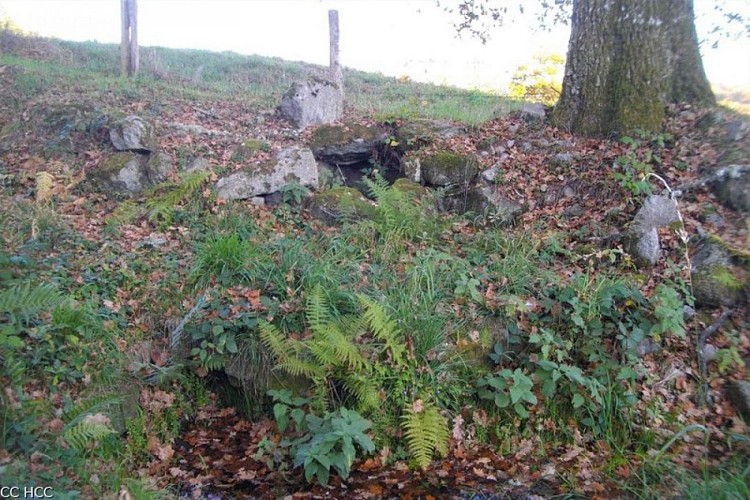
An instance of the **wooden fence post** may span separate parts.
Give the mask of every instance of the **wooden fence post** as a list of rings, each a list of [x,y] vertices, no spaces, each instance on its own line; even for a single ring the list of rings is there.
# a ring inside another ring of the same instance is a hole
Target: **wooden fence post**
[[[137,0],[121,0],[121,65],[121,69],[123,76],[135,76],[139,68],[139,54],[137,36]]]
[[[329,70],[331,78],[343,94],[343,74],[339,57],[339,25],[338,10],[328,10],[329,24],[330,54],[330,66]]]

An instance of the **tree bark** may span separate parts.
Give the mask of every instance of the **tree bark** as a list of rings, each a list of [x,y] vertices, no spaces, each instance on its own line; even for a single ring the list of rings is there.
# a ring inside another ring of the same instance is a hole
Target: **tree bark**
[[[139,67],[139,52],[137,36],[137,0],[121,0],[121,69],[123,76],[127,76],[131,77],[137,74]]]
[[[693,21],[693,0],[573,0],[572,29],[561,96],[552,116],[554,124],[578,133],[593,136],[611,136],[629,133],[636,129],[656,131],[661,129],[665,106],[669,102],[685,101],[702,104],[712,104],[713,98],[701,61]]]
[[[339,49],[339,25],[338,10],[328,10],[329,22],[330,59],[330,67],[329,69],[331,78],[339,88],[342,93],[343,91],[343,74],[340,62]]]
[[[694,18],[693,0],[666,0],[668,13],[671,13],[670,22],[670,41],[668,57],[670,62],[671,73],[669,94],[671,102],[685,102],[711,106],[715,105],[716,101],[705,73],[699,49],[698,39],[695,27]]]

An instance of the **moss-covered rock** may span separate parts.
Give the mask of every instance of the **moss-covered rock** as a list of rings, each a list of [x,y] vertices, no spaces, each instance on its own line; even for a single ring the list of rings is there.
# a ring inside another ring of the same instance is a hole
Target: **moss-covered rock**
[[[157,146],[157,138],[154,126],[150,123],[137,116],[129,116],[113,123],[110,128],[110,139],[115,149],[122,151],[134,151],[142,153],[148,153],[156,150]]]
[[[712,184],[715,193],[720,202],[726,206],[735,210],[746,213],[750,213],[750,165],[732,165],[720,168],[715,175],[715,180]]]
[[[87,171],[88,179],[96,190],[107,192],[119,192],[136,193],[142,191],[146,186],[147,178],[145,174],[148,157],[130,152],[116,153],[105,159],[95,168]]]
[[[260,165],[250,165],[238,171],[219,179],[216,184],[219,197],[225,199],[249,199],[261,195],[268,195],[278,192],[287,184],[291,182],[296,182],[302,186],[313,188],[318,188],[318,167],[311,151],[307,148],[289,147],[279,151],[275,159]]]
[[[418,183],[406,178],[399,178],[393,183],[392,188],[398,191],[409,194],[418,200],[422,199],[430,195],[430,190]]]
[[[245,140],[236,146],[233,151],[232,156],[232,161],[242,161],[247,158],[251,157],[256,153],[261,150],[265,151],[270,149],[270,145],[264,141],[257,139],[251,138]]]
[[[333,225],[340,221],[345,216],[354,219],[374,219],[378,211],[364,195],[354,188],[339,187],[313,194],[306,202],[305,205],[310,214],[320,219],[329,225]]]
[[[394,132],[398,143],[398,147],[402,152],[411,151],[430,145],[439,140],[444,140],[456,136],[462,132],[461,128],[448,121],[440,121],[424,119],[417,119],[403,122]]]
[[[692,247],[692,267],[691,271],[693,291],[695,298],[696,306],[707,307],[732,306],[741,299],[744,279],[740,276],[748,271],[742,267],[742,259],[734,255],[729,246],[719,238],[713,235],[705,235]],[[741,265],[735,265],[739,261]]]
[[[741,281],[732,273],[730,267],[717,264],[710,267],[701,269],[693,272],[692,277],[692,282],[696,305],[699,306],[714,307],[723,306],[729,307],[735,305],[740,299],[743,286]]]
[[[354,123],[348,123],[341,125],[323,125],[317,128],[313,133],[310,139],[310,146],[315,149],[324,148],[330,146],[347,144],[353,141],[363,141],[368,142],[376,140],[383,134],[376,128]]]
[[[100,163],[97,168],[87,171],[87,179],[94,189],[109,194],[122,194],[129,195],[138,194],[150,186],[166,181],[174,168],[171,157],[165,153],[161,152],[145,155],[132,152],[120,152],[112,155]]]
[[[479,169],[479,163],[476,157],[472,155],[468,156],[461,155],[448,151],[439,151],[430,155],[424,157],[421,161],[421,170],[422,178],[425,182],[434,186],[465,185],[469,183],[477,176]]]
[[[526,207],[503,197],[495,188],[487,186],[479,186],[468,190],[450,193],[442,200],[444,209],[460,213],[471,213],[481,218],[486,222],[501,227],[505,227],[513,225],[519,217],[526,211]]]
[[[317,160],[334,165],[349,165],[366,162],[371,158],[374,151],[383,144],[386,135],[377,128],[354,123],[349,123],[342,125],[324,125],[317,128],[310,139],[309,144]]]

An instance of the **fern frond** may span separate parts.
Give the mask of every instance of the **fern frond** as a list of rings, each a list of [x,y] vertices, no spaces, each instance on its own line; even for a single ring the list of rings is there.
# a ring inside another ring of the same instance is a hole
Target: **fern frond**
[[[62,419],[65,424],[66,430],[76,426],[80,422],[84,420],[89,415],[96,413],[103,413],[111,407],[121,404],[124,398],[123,396],[109,394],[105,394],[91,397],[78,403],[74,407],[63,414]]]
[[[312,331],[315,332],[321,328],[330,321],[330,313],[329,306],[323,294],[322,286],[316,285],[308,294],[306,302],[306,318]]]
[[[308,341],[306,345],[312,355],[321,366],[332,366],[339,365],[340,363],[335,352],[329,344],[325,341],[311,340],[313,341]]]
[[[381,199],[385,197],[390,189],[387,181],[380,173],[376,173],[373,178],[363,177],[362,181],[367,187],[370,192],[371,197],[375,199],[380,204]]]
[[[62,437],[68,444],[79,452],[85,449],[94,442],[116,432],[108,424],[108,419],[103,419],[97,418],[103,415],[91,415],[87,418],[73,426],[66,429],[63,433]]]
[[[311,379],[315,379],[323,377],[326,371],[319,364],[295,357],[290,357],[280,362],[278,366],[289,374],[294,377],[302,376]]]
[[[278,366],[292,376],[302,376],[313,379],[324,375],[323,366],[304,359],[300,356],[304,353],[305,347],[301,342],[287,337],[274,325],[266,321],[259,321],[260,336],[263,344],[278,361]]]
[[[10,382],[10,387],[16,387],[22,384],[26,368],[25,362],[21,359],[16,359],[12,352],[8,349],[2,349],[0,352],[0,375],[7,377]],[[0,334],[0,343],[3,341],[2,337]]]
[[[188,195],[197,191],[204,183],[208,181],[211,175],[210,171],[205,170],[201,171],[194,171],[180,174],[181,179],[180,184],[181,189]]]
[[[406,345],[400,340],[396,322],[389,318],[387,314],[381,305],[372,299],[364,295],[358,295],[359,299],[364,309],[363,316],[374,336],[385,344],[390,351],[396,364],[403,365],[406,363]]]
[[[154,188],[154,192],[164,189],[168,190],[164,194],[148,200],[146,206],[149,211],[149,220],[156,220],[171,221],[175,207],[180,203],[194,194],[210,178],[210,172],[206,171],[198,171],[181,174],[181,180],[177,184],[169,182],[158,185]]]
[[[226,365],[226,360],[223,356],[217,355],[209,355],[200,363],[204,368],[209,371],[216,371],[222,369]]]
[[[325,349],[334,353],[335,357],[334,361],[329,364],[339,365],[343,364],[355,371],[363,369],[367,363],[361,354],[357,346],[338,328],[333,324],[325,324],[314,332],[315,343],[321,344]]]
[[[27,282],[21,285],[17,285],[1,292],[0,293],[0,314],[9,314],[15,317],[20,317],[27,319],[37,313],[54,307],[63,302],[64,298],[52,284],[45,284],[33,285]]]
[[[447,444],[450,433],[447,423],[434,405],[427,401],[418,400],[413,404],[406,407],[402,419],[402,429],[407,442],[407,446],[412,457],[417,466],[423,469],[428,466],[434,453],[445,455],[447,451]]]
[[[52,194],[52,190],[54,183],[54,178],[48,171],[43,171],[38,173],[37,174],[35,180],[35,198],[38,203],[48,201]]]
[[[259,322],[260,337],[263,344],[271,353],[274,356],[281,362],[285,361],[288,357],[293,357],[293,353],[289,347],[286,336],[274,325],[261,319]]]
[[[369,410],[373,410],[379,407],[382,402],[380,398],[380,385],[376,379],[370,378],[366,375],[350,374],[344,378],[344,384],[347,390],[357,398],[359,412],[360,411],[364,412]]]

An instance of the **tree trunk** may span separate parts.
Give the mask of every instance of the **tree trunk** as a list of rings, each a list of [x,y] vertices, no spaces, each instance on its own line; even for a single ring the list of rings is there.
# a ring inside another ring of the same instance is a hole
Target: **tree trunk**
[[[636,129],[656,131],[661,129],[665,106],[667,102],[684,101],[705,104],[713,102],[713,96],[704,73],[693,23],[692,0],[574,0],[571,36],[561,97],[553,113],[553,123],[578,133],[594,136],[609,136],[629,133]]]
[[[670,34],[669,57],[672,72],[670,82],[669,96],[671,102],[685,102],[711,106],[715,105],[716,101],[705,73],[699,49],[698,40],[694,22],[693,0],[666,0],[668,12],[672,14],[669,19],[671,30]]]
[[[121,0],[121,16],[122,20],[121,29],[121,70],[123,75],[132,77],[137,74],[139,67],[139,53],[137,37],[137,0]]]
[[[328,10],[329,22],[330,57],[330,65],[329,69],[331,78],[335,84],[339,87],[340,91],[343,92],[343,74],[339,57],[339,25],[338,10]]]

